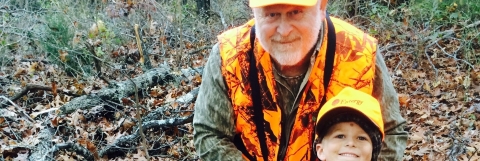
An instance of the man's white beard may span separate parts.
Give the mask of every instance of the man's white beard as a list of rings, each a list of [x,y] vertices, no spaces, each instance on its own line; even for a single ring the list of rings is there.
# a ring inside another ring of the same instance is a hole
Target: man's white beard
[[[316,32],[311,32],[312,34],[307,36],[302,38],[301,42],[298,38],[294,43],[282,44],[276,44],[270,43],[271,47],[270,51],[269,52],[266,48],[265,50],[270,53],[271,56],[279,65],[284,66],[289,66],[298,65],[299,62],[302,61],[311,49],[316,43],[316,39],[318,34],[313,34]],[[293,40],[296,38],[283,38],[277,39],[273,38],[271,39],[278,41],[287,40]],[[261,44],[263,43],[260,40]],[[301,43],[304,42],[303,44]]]
[[[273,60],[274,59],[279,65],[286,66],[290,66],[298,64],[305,56],[306,54],[305,52],[304,54],[302,50],[293,50],[279,51],[275,51],[275,49],[273,49],[273,50],[270,54]]]
[[[276,35],[272,37],[267,40],[261,40],[261,33],[257,33],[257,37],[260,37],[259,41],[263,48],[270,54],[271,58],[275,60],[280,66],[291,66],[296,65],[306,57],[310,53],[308,53],[316,43],[322,24],[322,22],[318,22],[317,24],[312,24],[312,27],[309,32],[310,34],[303,37],[300,35],[295,33],[295,35],[290,35],[287,37],[280,37]],[[288,42],[294,40],[298,40],[292,43],[284,44],[273,43],[272,41],[284,41]],[[259,31],[258,27],[256,30]]]

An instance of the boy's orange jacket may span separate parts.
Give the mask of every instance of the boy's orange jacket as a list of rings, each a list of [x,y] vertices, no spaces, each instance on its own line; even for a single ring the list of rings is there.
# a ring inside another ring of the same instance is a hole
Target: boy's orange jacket
[[[324,94],[323,79],[327,39],[324,35],[319,52],[308,76],[308,81],[301,92],[297,112],[291,119],[282,118],[282,109],[277,102],[276,82],[274,77],[270,55],[261,46],[259,42],[255,40],[254,53],[256,58],[261,95],[264,115],[266,142],[269,152],[268,160],[310,160],[313,140],[312,135],[315,123],[314,115],[319,109]],[[253,107],[252,108],[251,90],[248,76],[249,70],[248,51],[250,47],[250,30],[255,21],[251,20],[249,22],[232,30],[227,31],[219,36],[220,44],[220,54],[222,61],[222,73],[228,87],[228,91],[234,110],[234,117],[236,125],[236,131],[239,135],[249,154],[243,154],[244,158],[248,155],[252,156],[258,160],[263,160],[258,137],[256,131],[256,126],[252,119]],[[369,94],[372,92],[375,64],[375,57],[377,40],[349,24],[341,20],[331,17],[336,33],[336,49],[332,74],[328,88],[327,99],[335,95],[345,87],[349,86]],[[294,121],[287,147],[279,147],[282,136],[282,124],[289,125],[284,121],[293,120],[294,116]],[[287,148],[285,158],[277,158],[282,148]]]

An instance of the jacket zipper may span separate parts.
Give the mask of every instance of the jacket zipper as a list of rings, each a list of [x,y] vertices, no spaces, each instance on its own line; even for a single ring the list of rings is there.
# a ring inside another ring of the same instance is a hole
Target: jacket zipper
[[[305,85],[304,81],[302,81],[301,87],[297,93],[293,105],[294,110],[289,113],[287,112],[282,112],[281,121],[281,123],[282,127],[288,127],[286,128],[282,128],[281,135],[282,134],[286,134],[288,131],[288,135],[282,135],[280,138],[280,146],[278,155],[277,160],[279,161],[283,161],[285,157],[288,146],[287,146],[291,135],[291,131],[295,121],[295,117],[298,110],[298,106],[296,105],[298,98],[302,92]],[[278,81],[276,81],[280,84],[285,87],[287,87],[285,85]],[[286,116],[289,119],[286,119],[291,121],[287,122],[285,120]],[[310,74],[310,71],[307,71],[307,74]],[[288,126],[282,126],[286,124]],[[292,94],[293,92],[289,90]],[[289,114],[284,114],[287,113]]]
[[[295,121],[295,117],[297,113],[299,105],[296,105],[299,95],[304,92],[306,83],[307,83],[311,73],[313,67],[315,63],[315,60],[318,54],[320,46],[323,42],[322,42],[324,35],[324,30],[325,26],[323,25],[322,25],[317,42],[318,43],[314,46],[315,48],[313,52],[313,54],[309,56],[314,58],[309,67],[305,76],[304,77],[300,87],[295,98],[293,105],[294,110],[285,116],[286,115],[282,112],[281,121],[281,126],[284,127],[288,127],[288,136],[284,135],[281,135],[280,142],[280,146],[277,158],[278,161],[283,161],[285,157],[288,148],[287,146],[291,135],[291,131],[293,127]],[[285,117],[289,118],[287,119],[292,121],[288,122],[287,126],[283,126],[285,123]],[[281,134],[286,134],[287,130],[284,128],[282,128]],[[285,87],[287,87],[285,85],[278,81],[277,82]],[[292,94],[293,92],[289,90]]]

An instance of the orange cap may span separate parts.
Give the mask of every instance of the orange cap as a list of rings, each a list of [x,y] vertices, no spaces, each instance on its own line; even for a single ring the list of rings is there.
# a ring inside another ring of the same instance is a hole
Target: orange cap
[[[382,117],[381,108],[379,102],[372,96],[368,94],[350,87],[346,87],[334,97],[328,100],[325,104],[320,110],[316,119],[317,125],[319,122],[324,122],[327,120],[321,120],[327,115],[332,115],[331,111],[338,109],[354,110],[362,114],[372,122],[379,130],[382,135],[382,141],[385,137],[384,130],[384,125]]]
[[[277,4],[286,4],[290,5],[307,6],[314,6],[317,2],[319,0],[249,0],[249,3],[250,7],[254,8],[255,7],[260,7]]]

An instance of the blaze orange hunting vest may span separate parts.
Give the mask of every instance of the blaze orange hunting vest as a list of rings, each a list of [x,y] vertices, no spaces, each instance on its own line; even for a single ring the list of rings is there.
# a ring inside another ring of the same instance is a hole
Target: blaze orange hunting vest
[[[341,20],[332,17],[331,20],[335,29],[336,40],[333,70],[327,90],[325,90],[323,84],[327,36],[324,37],[307,82],[302,92],[291,133],[286,147],[280,147],[282,113],[282,109],[278,104],[277,91],[270,55],[261,46],[259,42],[255,40],[253,51],[257,65],[262,108],[263,112],[265,139],[257,137],[257,127],[252,118],[253,111],[250,85],[248,76],[249,67],[250,31],[254,23],[253,19],[243,25],[225,32],[219,36],[219,46],[222,63],[221,70],[228,89],[228,94],[233,106],[236,132],[246,149],[243,153],[244,159],[264,160],[260,146],[260,141],[265,141],[268,148],[268,160],[310,160],[312,156],[313,133],[315,121],[313,115],[319,110],[322,99],[326,91],[326,98],[328,99],[335,95],[347,86],[372,94],[375,65],[375,57],[377,40],[351,25]],[[287,148],[284,158],[277,158],[281,148]]]

